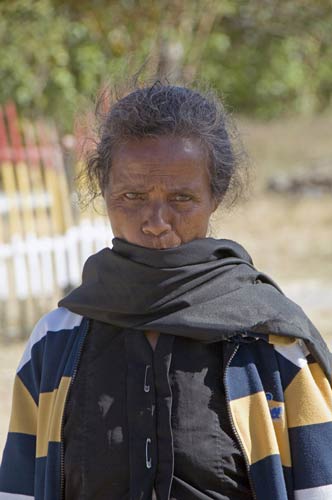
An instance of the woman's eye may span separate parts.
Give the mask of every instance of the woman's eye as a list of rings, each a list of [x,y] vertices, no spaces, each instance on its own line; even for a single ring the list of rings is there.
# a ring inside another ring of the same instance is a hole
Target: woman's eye
[[[178,194],[173,197],[174,201],[183,202],[190,201],[192,199],[190,195],[186,195]]]
[[[124,194],[125,198],[129,199],[127,200],[132,200],[141,199],[143,195],[142,194],[142,193],[129,192]]]

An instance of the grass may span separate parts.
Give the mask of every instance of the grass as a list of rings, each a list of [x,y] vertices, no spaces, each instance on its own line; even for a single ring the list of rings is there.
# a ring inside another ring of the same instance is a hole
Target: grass
[[[275,120],[268,123],[239,118],[238,123],[245,144],[256,167],[257,175],[257,182],[260,187],[266,182],[267,177],[273,173],[290,171],[299,167],[310,167],[311,163],[324,158],[330,158],[332,167],[332,144],[331,137],[332,113],[330,109],[322,115],[302,118],[297,117],[284,120]]]
[[[332,197],[325,196],[318,199],[281,196],[261,193],[231,213],[219,213],[215,221],[215,231],[218,236],[233,239],[242,243],[252,256],[256,266],[274,275],[278,279],[284,281],[304,280],[313,279],[332,284]]]

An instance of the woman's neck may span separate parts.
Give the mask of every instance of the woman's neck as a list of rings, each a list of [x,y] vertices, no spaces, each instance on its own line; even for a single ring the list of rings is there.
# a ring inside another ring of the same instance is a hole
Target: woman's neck
[[[160,334],[158,333],[160,332],[152,331],[146,331],[144,333],[151,346],[153,350],[155,350],[158,340]]]

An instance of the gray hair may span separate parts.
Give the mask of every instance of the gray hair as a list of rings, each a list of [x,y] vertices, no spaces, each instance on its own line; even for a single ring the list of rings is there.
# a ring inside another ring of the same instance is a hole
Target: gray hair
[[[128,139],[137,139],[170,135],[198,139],[207,153],[212,194],[219,203],[226,199],[228,206],[232,206],[247,190],[249,178],[248,158],[235,125],[226,111],[221,101],[211,90],[203,92],[185,87],[172,85],[156,80],[152,85],[134,88],[131,92],[121,97],[112,96],[102,113],[100,108],[105,107],[105,100],[98,100],[96,112],[100,124],[94,146],[87,154],[86,162],[79,178],[84,178],[87,189],[92,199],[103,193],[109,181],[109,174],[112,164],[114,148]]]

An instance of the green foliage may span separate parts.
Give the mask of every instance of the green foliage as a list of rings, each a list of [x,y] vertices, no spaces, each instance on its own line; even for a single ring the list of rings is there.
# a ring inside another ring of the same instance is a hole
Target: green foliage
[[[149,73],[162,74],[186,82],[203,79],[222,93],[235,111],[263,117],[279,116],[285,113],[310,113],[320,111],[330,105],[332,92],[332,45],[330,41],[332,10],[330,0],[294,0],[287,2],[276,0],[189,0],[185,2],[178,0],[80,0],[12,0],[0,2],[0,103],[13,99],[26,114],[46,113],[55,118],[64,131],[71,131],[73,116],[82,98],[92,98],[105,80],[126,70],[129,55],[135,63],[127,71],[134,71],[148,55],[153,57]]]
[[[287,2],[272,0],[257,0],[249,2],[242,0],[233,3],[236,7],[231,14],[219,19],[214,28],[214,32],[209,38],[204,54],[204,70],[207,79],[229,96],[234,109],[265,117],[272,117],[287,113],[311,113],[323,110],[331,104],[332,86],[332,46],[330,42],[330,30],[332,19],[332,6],[330,0],[294,0]],[[219,35],[227,36],[227,44]]]

